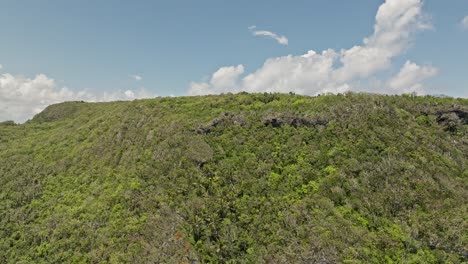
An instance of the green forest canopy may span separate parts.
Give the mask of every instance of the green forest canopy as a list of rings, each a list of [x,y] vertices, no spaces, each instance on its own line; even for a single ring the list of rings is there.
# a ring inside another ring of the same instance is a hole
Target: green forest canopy
[[[468,261],[468,99],[360,94],[329,95],[314,97],[278,94],[252,94],[242,93],[197,97],[157,98],[124,102],[97,103],[67,102],[50,106],[25,124],[18,125],[13,122],[0,122],[0,263],[124,263],[460,263]]]

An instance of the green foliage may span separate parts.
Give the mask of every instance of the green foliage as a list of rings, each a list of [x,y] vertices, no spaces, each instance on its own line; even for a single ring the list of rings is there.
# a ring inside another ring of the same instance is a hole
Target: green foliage
[[[7,121],[0,122],[0,126],[15,126],[16,124],[15,122],[11,120],[7,120]]]
[[[147,99],[130,102],[95,103],[72,102],[52,105],[25,124],[0,123],[0,263],[345,263],[462,263],[467,261],[468,229],[468,148],[467,125],[468,99],[352,94],[311,97],[294,95],[241,93],[216,96]]]

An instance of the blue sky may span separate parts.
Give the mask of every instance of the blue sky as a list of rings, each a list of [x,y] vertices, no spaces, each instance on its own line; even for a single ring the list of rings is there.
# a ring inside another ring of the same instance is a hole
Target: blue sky
[[[431,94],[446,94],[451,96],[468,97],[468,28],[462,26],[462,19],[468,15],[468,2],[464,0],[441,1],[437,0],[416,1],[413,7],[420,8],[425,25],[423,29],[412,30],[406,45],[392,55],[390,64],[373,71],[346,79],[315,90],[305,90],[303,85],[316,85],[316,80],[306,83],[307,78],[299,80],[267,80],[251,89],[251,85],[270,73],[256,74],[249,83],[243,78],[262,69],[266,60],[292,55],[293,68],[295,60],[312,49],[320,55],[323,50],[332,49],[338,53],[358,45],[364,46],[363,39],[373,35],[377,11],[384,1],[367,0],[349,1],[334,0],[296,1],[244,1],[188,1],[173,0],[169,1],[72,1],[54,0],[44,1],[0,1],[0,75],[5,79],[0,98],[0,119],[5,119],[30,104],[29,109],[8,119],[24,120],[42,109],[46,104],[75,98],[80,91],[86,91],[91,100],[104,100],[101,94],[107,93],[106,99],[122,99],[118,94],[132,91],[132,97],[140,91],[141,97],[157,95],[161,96],[214,93],[239,90],[286,92],[291,89],[300,93],[336,92],[346,89],[358,91],[387,91],[382,87],[401,71],[408,60],[407,66],[422,74],[415,89]],[[33,85],[46,86],[33,91],[58,91],[66,87],[65,96],[52,95],[50,100],[41,98],[41,105],[28,98],[15,101],[6,88]],[[254,31],[268,31],[288,38],[288,45],[282,45],[269,36],[254,36]],[[215,72],[224,75],[212,82]],[[393,4],[397,4],[402,0],[387,0]],[[133,75],[141,76],[141,80],[136,80]],[[271,83],[272,89],[264,88]],[[334,85],[342,87],[334,90]],[[256,29],[249,30],[254,24]]]

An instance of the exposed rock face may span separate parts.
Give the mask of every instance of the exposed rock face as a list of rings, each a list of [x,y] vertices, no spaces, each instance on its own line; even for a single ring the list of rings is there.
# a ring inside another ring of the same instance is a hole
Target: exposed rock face
[[[444,111],[440,111],[436,113],[437,117],[437,122],[444,127],[445,130],[453,132],[457,131],[460,127],[460,126],[468,124],[468,112],[467,110],[459,109],[449,109],[451,110]]]
[[[304,126],[305,127],[317,128],[319,126],[324,126],[328,124],[329,120],[330,119],[318,116],[309,117],[305,116],[301,116],[293,114],[284,114],[270,113],[262,118],[262,123],[266,126],[271,126],[275,128],[287,125],[289,126],[298,127]],[[205,126],[201,126],[195,130],[199,134],[207,134],[211,133],[214,129],[222,125],[241,126],[247,125],[247,122],[242,115],[230,113],[224,113],[221,117],[214,120],[208,125]]]
[[[320,116],[311,117],[299,116],[291,114],[272,114],[263,118],[263,123],[267,126],[271,125],[273,127],[280,127],[284,125],[289,125],[295,127],[305,126],[306,127],[314,127],[327,125],[329,121],[327,118],[319,117]]]
[[[244,126],[246,123],[243,116],[241,115],[230,113],[224,113],[221,117],[214,120],[208,125],[199,127],[196,131],[199,134],[206,134],[210,133],[214,129],[219,126],[225,124],[235,125]]]

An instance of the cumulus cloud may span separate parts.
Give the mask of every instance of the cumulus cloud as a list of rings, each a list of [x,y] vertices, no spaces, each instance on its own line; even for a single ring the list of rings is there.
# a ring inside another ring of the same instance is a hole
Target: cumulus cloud
[[[424,93],[422,82],[427,79],[436,75],[439,70],[435,68],[430,66],[420,66],[410,61],[406,61],[406,62],[397,75],[390,79],[388,83],[388,88],[392,91],[398,93],[402,92],[405,93],[413,93],[411,92],[420,93]]]
[[[302,55],[291,55],[267,59],[259,69],[243,76],[242,72],[236,71],[237,79],[232,79],[234,75],[230,75],[230,92],[246,91],[251,92],[288,92],[292,91],[301,94],[314,95],[319,93],[348,91],[356,89],[355,83],[371,78],[377,73],[390,68],[395,57],[399,56],[411,46],[414,33],[431,27],[422,11],[422,0],[386,0],[379,8],[376,15],[373,34],[364,39],[362,44],[338,51],[330,49],[319,52],[311,50]],[[188,93],[191,95],[212,94],[226,91],[226,86],[220,87],[210,80],[209,82],[191,82]],[[214,74],[220,75],[227,74],[223,69],[233,69],[230,67],[223,67]],[[241,68],[241,64],[235,68]]]
[[[132,75],[132,78],[137,81],[141,81],[143,79],[140,75],[134,74],[136,75]]]
[[[231,91],[238,89],[239,84],[238,81],[240,75],[244,73],[244,68],[242,64],[237,66],[222,67],[215,72],[207,83],[198,83],[194,82],[191,84],[191,88],[189,92],[190,95],[194,95],[216,93],[223,93]]]
[[[27,78],[20,76],[15,76],[8,73],[0,74],[0,121],[7,120],[13,120],[17,122],[21,122],[25,121],[41,111],[48,105],[65,101],[74,101],[79,100],[96,102],[101,101],[130,100],[140,98],[152,97],[155,96],[143,89],[135,91],[129,90],[124,92],[120,91],[98,93],[85,90],[75,91],[66,87],[59,87],[54,79],[50,78],[43,74],[39,74],[32,78]]]
[[[468,30],[468,16],[465,16],[461,21],[460,23],[463,29]]]
[[[284,45],[288,45],[288,40],[285,36],[281,36],[275,33],[270,31],[260,30],[256,30],[256,26],[250,26],[249,29],[255,37],[256,36],[264,36],[269,37],[277,41],[279,44]]]
[[[4,69],[3,68],[3,65],[1,63],[0,65],[0,70]]]
[[[107,91],[100,93],[93,93],[93,95],[92,99],[88,100],[83,100],[85,101],[96,102],[119,101],[124,101],[137,99],[148,98],[156,97],[157,95],[143,88],[138,88],[140,89],[120,91],[122,90],[107,92]]]

